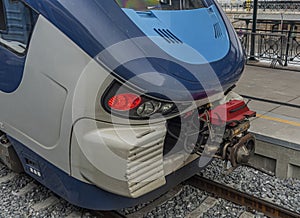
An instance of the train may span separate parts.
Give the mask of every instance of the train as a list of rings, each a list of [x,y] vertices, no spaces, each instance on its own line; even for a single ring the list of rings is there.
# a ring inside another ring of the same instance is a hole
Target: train
[[[221,159],[229,166],[223,170],[228,173],[240,165],[247,163],[255,149],[255,138],[249,131],[251,117],[255,117],[255,111],[250,110],[243,98],[232,90],[244,70],[245,56],[238,38],[230,22],[215,0],[5,0],[0,1],[0,159],[10,170],[24,172],[72,204],[94,210],[113,210],[132,206],[153,200],[181,182],[205,169],[215,157]]]

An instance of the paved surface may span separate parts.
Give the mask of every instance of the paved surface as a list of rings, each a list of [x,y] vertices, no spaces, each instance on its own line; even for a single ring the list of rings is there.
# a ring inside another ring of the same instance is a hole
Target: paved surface
[[[266,170],[273,171],[278,177],[293,177],[300,178],[300,158],[298,158],[300,154],[300,72],[277,69],[258,67],[247,65],[244,73],[235,90],[239,94],[261,99],[262,100],[253,100],[249,103],[249,107],[253,110],[257,111],[258,117],[252,120],[251,126],[251,130],[256,136],[258,140],[256,164],[264,165]],[[281,104],[290,104],[294,106],[286,106]],[[272,103],[262,101],[264,100],[273,101]]]
[[[262,99],[270,100],[278,102],[277,104],[254,100],[249,103],[250,108],[257,111],[259,117],[253,120],[251,130],[256,133],[273,138],[280,139],[292,143],[299,144],[299,150],[300,148],[300,76],[300,72],[288,71],[266,68],[250,66],[246,66],[246,70],[238,84],[236,91],[240,94]],[[287,103],[299,106],[299,108],[285,106],[278,103]]]

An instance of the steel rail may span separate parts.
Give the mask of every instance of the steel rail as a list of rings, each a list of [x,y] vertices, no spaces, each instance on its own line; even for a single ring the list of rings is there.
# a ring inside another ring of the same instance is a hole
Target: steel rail
[[[239,205],[245,206],[249,209],[252,209],[264,213],[267,217],[282,218],[300,218],[300,214],[290,210],[281,207],[273,203],[260,199],[256,197],[243,192],[241,192],[225,185],[221,184],[199,176],[194,176],[185,182],[195,187],[195,188],[203,190],[219,197],[227,200]]]
[[[275,104],[277,104],[281,106],[284,106],[296,108],[300,109],[300,105],[294,104],[291,103],[278,101],[269,99],[265,99],[257,97],[245,95],[240,95],[244,98],[251,100],[259,101],[264,102]]]

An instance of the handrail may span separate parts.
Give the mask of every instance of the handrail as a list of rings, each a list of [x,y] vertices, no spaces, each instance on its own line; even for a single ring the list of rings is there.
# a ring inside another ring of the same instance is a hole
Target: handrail
[[[246,30],[237,29],[237,33],[239,37],[244,48],[246,54],[249,59],[251,52],[250,50],[251,46],[251,35],[255,35],[255,45],[254,47],[255,49],[254,56],[250,57],[258,60],[262,60],[269,61],[271,65],[271,67],[275,67],[277,63],[283,66],[287,66],[291,64],[296,65],[300,65],[300,32],[293,32],[293,35],[287,32],[282,32],[280,31],[276,33],[268,31],[260,31],[256,33],[252,33]]]

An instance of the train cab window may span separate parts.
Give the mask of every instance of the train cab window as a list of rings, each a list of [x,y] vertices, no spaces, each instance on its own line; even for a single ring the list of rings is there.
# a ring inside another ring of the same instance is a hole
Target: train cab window
[[[128,8],[133,9],[137,11],[161,10],[190,10],[194,9],[203,8],[205,7],[205,4],[201,1],[203,0],[115,0],[120,7],[123,8]]]
[[[37,14],[20,0],[0,0],[0,6],[1,10],[0,15],[0,46],[5,47],[17,53],[21,54],[25,53],[32,31],[37,19]]]

